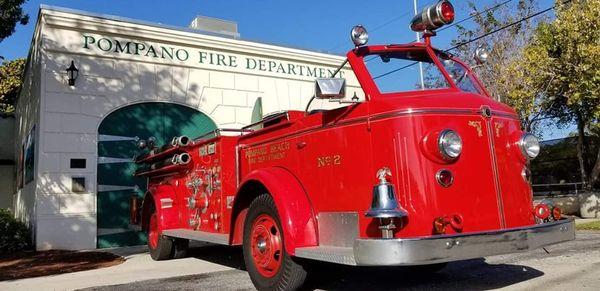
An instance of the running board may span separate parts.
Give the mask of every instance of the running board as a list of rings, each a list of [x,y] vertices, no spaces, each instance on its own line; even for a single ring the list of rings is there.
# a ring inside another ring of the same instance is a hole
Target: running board
[[[229,245],[229,234],[213,233],[201,231],[195,231],[188,229],[169,229],[162,232],[163,235],[172,237],[189,239],[198,241],[202,241],[212,243],[225,245]]]
[[[318,246],[314,247],[303,247],[295,249],[295,256],[298,257],[309,259],[334,263],[348,265],[357,265],[355,260],[353,248],[351,247]]]

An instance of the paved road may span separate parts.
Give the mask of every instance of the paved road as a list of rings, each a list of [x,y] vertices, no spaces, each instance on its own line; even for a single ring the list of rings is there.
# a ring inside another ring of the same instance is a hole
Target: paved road
[[[549,254],[542,250],[538,250],[527,253],[499,256],[452,263],[438,273],[428,275],[420,274],[414,270],[399,268],[360,268],[341,266],[330,264],[320,264],[314,267],[317,275],[312,277],[308,283],[309,289],[338,290],[459,289],[475,290],[504,288],[514,290],[600,290],[600,233],[578,233],[576,241],[548,247]],[[217,246],[206,246],[192,249],[191,255],[198,259],[234,268],[230,270],[165,279],[141,281],[127,284],[93,288],[87,290],[254,290],[253,286],[247,274],[243,269],[241,250]]]

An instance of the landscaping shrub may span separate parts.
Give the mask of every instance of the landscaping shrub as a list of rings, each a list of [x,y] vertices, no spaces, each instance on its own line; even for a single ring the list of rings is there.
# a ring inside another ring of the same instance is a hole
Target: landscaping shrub
[[[13,252],[22,250],[28,248],[30,245],[30,239],[29,232],[26,226],[21,222],[16,220],[13,216],[11,212],[5,209],[0,209],[0,255],[4,255]]]

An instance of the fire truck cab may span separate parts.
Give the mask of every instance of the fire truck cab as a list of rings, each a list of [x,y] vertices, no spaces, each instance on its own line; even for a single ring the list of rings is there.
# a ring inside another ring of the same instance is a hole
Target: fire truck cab
[[[220,129],[193,140],[187,137],[176,137],[170,145],[152,149],[136,159],[139,167],[135,175],[148,177],[149,188],[139,212],[132,213],[147,231],[151,257],[157,260],[176,258],[184,254],[190,240],[242,246],[246,267],[255,286],[261,290],[288,290],[300,287],[308,273],[299,258],[358,266],[442,265],[447,262],[530,250],[574,239],[574,220],[561,218],[560,209],[549,203],[533,205],[528,162],[539,154],[539,144],[534,136],[521,130],[519,118],[513,109],[490,98],[482,85],[468,67],[450,54],[432,47],[429,40],[435,29],[454,20],[454,11],[450,2],[443,0],[428,7],[413,19],[412,29],[425,32],[425,41],[402,45],[367,45],[367,32],[362,26],[355,27],[351,34],[356,47],[347,54],[347,60],[365,93],[365,100],[349,100],[347,106],[331,110],[288,111],[271,115],[240,130]],[[315,97],[338,102],[345,96],[343,78],[316,79]],[[422,65],[424,76],[418,84],[404,82],[402,69]]]

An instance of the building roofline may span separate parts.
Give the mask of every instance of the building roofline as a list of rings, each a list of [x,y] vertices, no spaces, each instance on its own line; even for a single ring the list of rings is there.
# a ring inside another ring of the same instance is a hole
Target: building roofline
[[[345,54],[341,54],[325,51],[310,49],[289,45],[283,45],[275,43],[242,38],[238,38],[226,37],[221,34],[212,32],[165,24],[158,23],[137,19],[106,14],[90,12],[81,10],[43,4],[40,5],[40,16],[43,10],[73,14],[90,17],[98,18],[112,21],[132,23],[133,24],[149,26],[157,28],[166,29],[189,33],[220,38],[230,40],[238,40],[260,44],[305,51],[314,53],[325,54],[338,57],[345,57]]]

